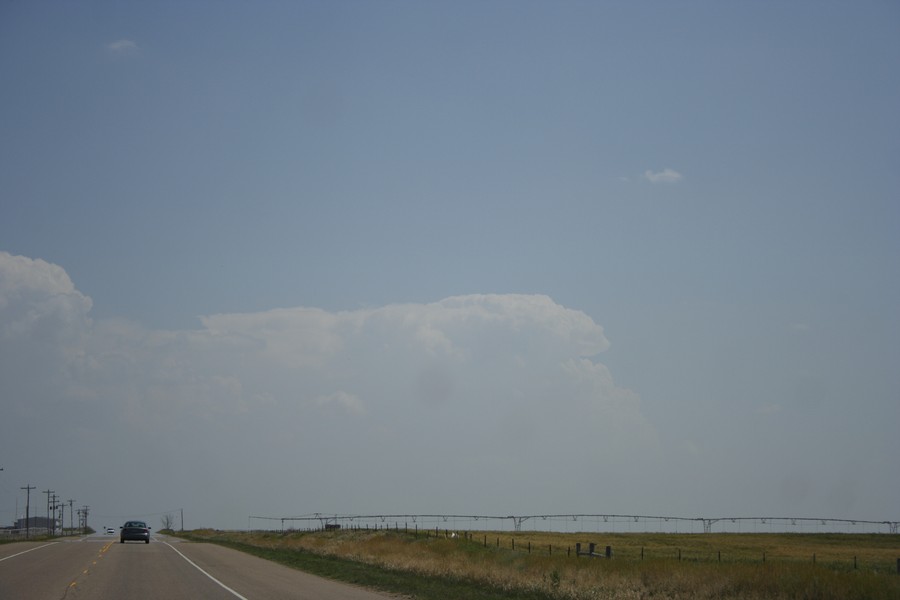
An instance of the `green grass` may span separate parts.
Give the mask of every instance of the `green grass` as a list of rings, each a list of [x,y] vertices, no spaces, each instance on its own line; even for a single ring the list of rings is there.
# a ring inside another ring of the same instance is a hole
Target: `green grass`
[[[185,535],[190,540],[218,543],[318,575],[425,600],[448,598],[554,600],[574,600],[659,597],[664,598],[857,600],[900,599],[900,576],[896,572],[896,561],[900,556],[900,535],[761,534],[613,534],[482,533],[456,538],[385,530],[367,531],[342,530],[306,533],[255,533],[196,531]],[[596,541],[599,553],[609,544],[613,547],[613,560],[574,557],[574,543]]]

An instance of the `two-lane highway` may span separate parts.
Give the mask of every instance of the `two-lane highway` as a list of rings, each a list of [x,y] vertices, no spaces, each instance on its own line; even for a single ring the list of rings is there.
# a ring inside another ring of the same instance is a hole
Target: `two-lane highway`
[[[280,599],[362,600],[386,600],[391,596],[324,579],[219,546],[209,544],[189,543],[155,534],[150,544],[137,542],[119,543],[118,536],[95,535],[86,537],[49,542],[24,542],[0,546],[0,600],[104,600],[112,598],[147,599],[273,600]]]

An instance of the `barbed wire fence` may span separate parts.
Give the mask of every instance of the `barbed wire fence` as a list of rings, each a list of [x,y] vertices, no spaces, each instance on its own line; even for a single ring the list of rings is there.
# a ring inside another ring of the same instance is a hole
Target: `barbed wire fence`
[[[549,532],[684,533],[881,533],[897,534],[900,521],[879,520],[795,517],[718,517],[714,518],[613,514],[567,514],[521,515],[393,514],[341,514],[310,513],[296,516],[248,516],[248,529],[272,531],[335,529],[343,528],[466,531],[534,531]]]

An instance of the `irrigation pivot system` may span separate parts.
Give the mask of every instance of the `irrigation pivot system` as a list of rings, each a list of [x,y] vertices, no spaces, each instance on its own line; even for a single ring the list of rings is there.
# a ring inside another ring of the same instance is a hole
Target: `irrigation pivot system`
[[[264,523],[280,522],[280,531],[288,529],[300,529],[304,530],[350,528],[370,529],[401,528],[456,530],[504,530],[523,531],[523,526],[538,531],[670,532],[679,533],[712,533],[714,525],[720,532],[805,532],[884,533],[897,534],[900,521],[795,517],[721,517],[713,518],[612,514],[560,514],[508,516],[489,515],[393,514],[339,514],[311,513],[297,516],[276,517],[268,516],[248,516],[248,525],[251,530],[273,530]]]

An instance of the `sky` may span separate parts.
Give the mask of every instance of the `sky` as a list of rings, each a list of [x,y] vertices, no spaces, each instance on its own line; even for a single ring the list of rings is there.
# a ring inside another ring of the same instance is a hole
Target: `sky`
[[[900,167],[900,5],[894,2],[405,2],[198,2],[3,2],[0,6],[0,471],[0,525],[24,512],[26,484],[39,507],[48,489],[91,509],[93,525],[184,509],[187,527],[245,528],[249,515],[352,514],[642,514],[692,517],[767,516],[900,520]]]

